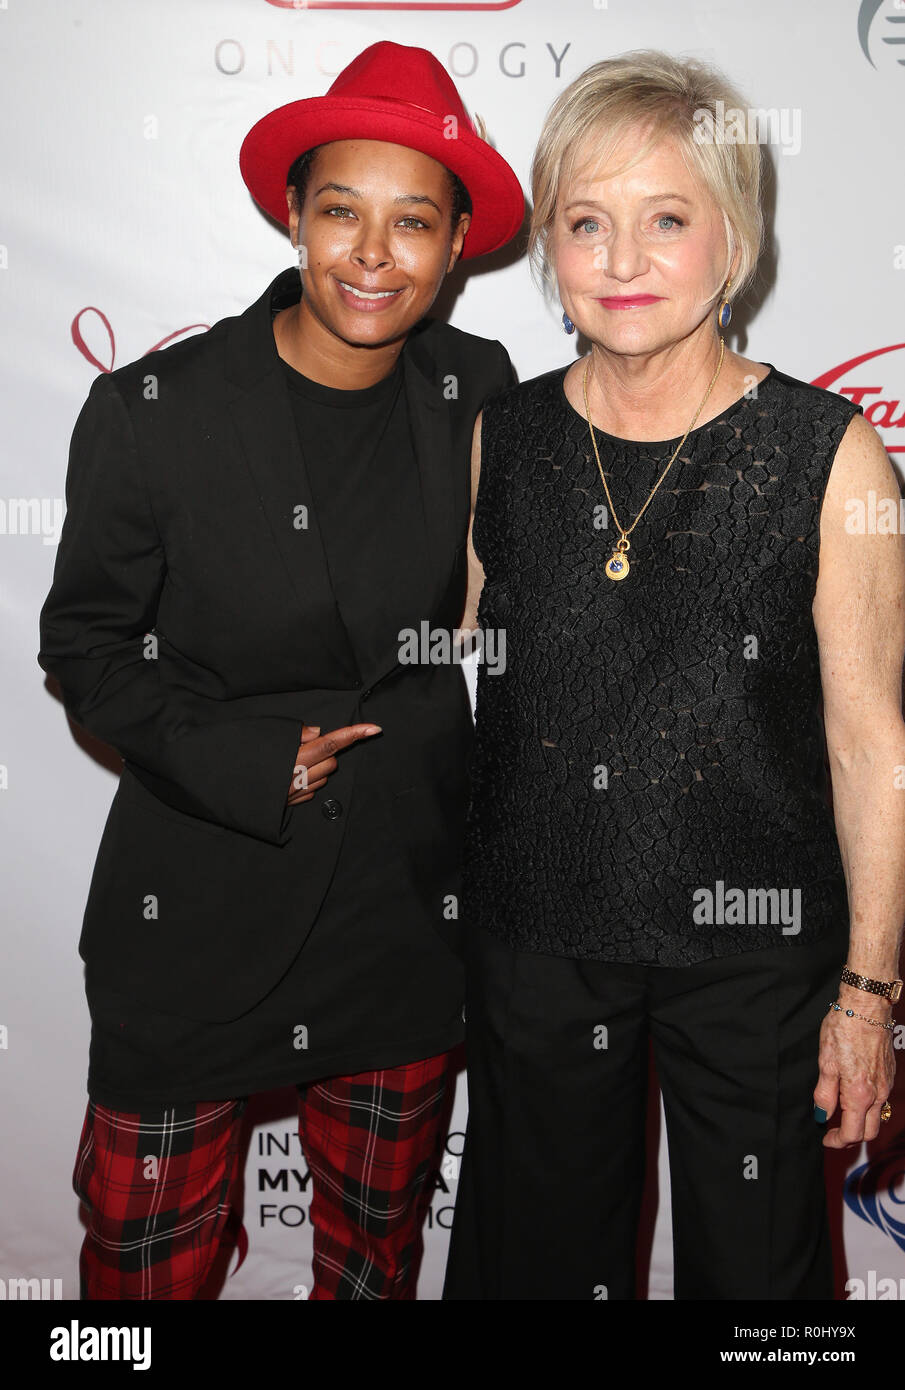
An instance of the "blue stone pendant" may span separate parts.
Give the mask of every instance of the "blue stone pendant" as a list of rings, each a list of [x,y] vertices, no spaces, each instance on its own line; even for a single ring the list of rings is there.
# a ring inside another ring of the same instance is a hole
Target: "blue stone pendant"
[[[732,312],[731,304],[724,300],[719,307],[718,316],[718,323],[720,328],[724,329],[728,327],[731,320]]]
[[[622,580],[628,575],[629,569],[629,564],[627,556],[624,552],[616,549],[605,565],[605,572],[610,579],[617,580]]]

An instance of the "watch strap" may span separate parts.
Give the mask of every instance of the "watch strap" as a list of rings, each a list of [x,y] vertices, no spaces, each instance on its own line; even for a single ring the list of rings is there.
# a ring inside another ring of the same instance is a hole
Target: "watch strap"
[[[886,982],[875,980],[851,971],[846,965],[841,972],[841,982],[882,997],[886,997],[892,1002],[897,1002],[901,994],[903,982],[899,979]]]

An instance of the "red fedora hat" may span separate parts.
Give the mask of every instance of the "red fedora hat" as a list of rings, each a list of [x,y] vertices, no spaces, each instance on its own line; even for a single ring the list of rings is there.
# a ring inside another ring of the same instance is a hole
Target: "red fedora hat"
[[[331,141],[359,138],[396,143],[430,155],[461,178],[473,204],[472,220],[464,242],[462,258],[474,257],[504,246],[517,232],[524,217],[524,196],[517,177],[505,160],[477,135],[451,77],[435,57],[425,49],[381,41],[364,50],[337,76],[326,96],[303,99],[281,106],[258,121],[246,135],[238,157],[242,176],[255,201],[276,220],[289,226],[285,191],[288,170],[299,155],[314,146]]]

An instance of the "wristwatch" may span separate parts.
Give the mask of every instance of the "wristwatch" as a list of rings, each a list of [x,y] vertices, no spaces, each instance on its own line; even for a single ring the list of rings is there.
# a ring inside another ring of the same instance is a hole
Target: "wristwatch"
[[[880,996],[887,997],[893,1004],[899,1000],[903,986],[903,982],[900,978],[888,982],[878,981],[853,972],[846,965],[841,972],[841,982]]]

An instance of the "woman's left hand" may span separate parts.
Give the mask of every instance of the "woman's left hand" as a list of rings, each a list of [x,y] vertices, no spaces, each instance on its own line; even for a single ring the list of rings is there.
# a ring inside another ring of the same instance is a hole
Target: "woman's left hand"
[[[881,1128],[880,1110],[891,1093],[895,1074],[895,1059],[891,1032],[845,1014],[846,1008],[886,1022],[891,1020],[891,1005],[880,997],[871,998],[867,1005],[854,1001],[840,992],[838,1000],[844,1011],[830,1011],[824,1019],[820,1033],[819,1056],[820,1077],[813,1093],[815,1103],[831,1118],[838,1106],[841,1110],[841,1124],[826,1132],[823,1141],[825,1147],[841,1148],[875,1139]]]

